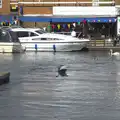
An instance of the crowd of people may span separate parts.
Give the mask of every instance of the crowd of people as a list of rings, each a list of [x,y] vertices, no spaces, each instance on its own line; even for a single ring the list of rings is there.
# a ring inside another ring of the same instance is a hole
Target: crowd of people
[[[45,28],[44,29],[48,32],[52,32],[71,33],[72,36],[76,36],[81,35],[78,37],[89,36],[94,39],[97,39],[95,38],[99,39],[103,38],[104,35],[104,38],[115,37],[116,35],[116,30],[115,32],[116,27],[115,23],[89,23],[79,22],[75,22],[73,23],[52,23]]]
[[[6,20],[1,21],[0,27],[1,26],[7,26],[18,25],[18,20],[15,15],[12,21]]]
[[[47,26],[46,30],[49,32],[70,32],[74,29],[73,28],[77,27],[75,26],[79,24],[77,23],[73,22],[75,23],[51,23],[51,24]]]
[[[83,22],[79,23],[81,22],[74,22],[72,23],[52,23],[48,25],[48,26],[43,28],[44,30],[48,32],[52,32],[57,33],[55,32],[59,33],[70,34],[73,36],[78,36],[80,32],[82,36],[83,30]]]
[[[57,31],[57,33],[70,34],[75,37],[75,36],[78,37],[90,37],[92,39],[99,39],[104,38],[102,39],[109,38],[115,38],[116,36],[116,23],[91,23],[84,21],[80,22],[76,22],[62,23],[51,23],[46,27],[44,27],[44,30],[48,32],[52,32],[56,33]],[[1,26],[7,26],[18,25],[18,21],[15,17],[12,22],[12,23],[8,21],[4,22],[6,21],[1,22]]]

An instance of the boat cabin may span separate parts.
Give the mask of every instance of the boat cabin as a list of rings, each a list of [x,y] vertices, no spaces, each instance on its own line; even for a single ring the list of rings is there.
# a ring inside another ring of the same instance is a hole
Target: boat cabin
[[[1,28],[0,31],[0,42],[18,42],[19,43],[20,42],[18,38],[12,30],[11,32],[11,29],[6,27],[5,28]]]

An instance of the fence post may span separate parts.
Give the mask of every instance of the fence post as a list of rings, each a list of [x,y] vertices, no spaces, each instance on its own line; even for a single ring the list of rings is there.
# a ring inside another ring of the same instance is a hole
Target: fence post
[[[96,41],[95,39],[94,45],[96,48]]]
[[[104,48],[106,46],[105,39],[104,40]]]

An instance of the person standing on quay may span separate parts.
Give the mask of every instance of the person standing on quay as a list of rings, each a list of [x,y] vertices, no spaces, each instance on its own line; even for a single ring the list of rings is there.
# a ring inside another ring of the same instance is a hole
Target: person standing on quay
[[[71,33],[71,36],[76,37],[76,33],[74,29],[74,27]]]

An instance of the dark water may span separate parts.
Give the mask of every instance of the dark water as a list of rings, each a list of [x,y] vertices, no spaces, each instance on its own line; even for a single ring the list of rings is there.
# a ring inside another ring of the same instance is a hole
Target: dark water
[[[17,54],[11,55],[13,54],[0,54],[0,63],[1,71],[11,71],[11,81],[9,84],[0,86],[0,120],[120,120],[120,57],[115,57],[115,56],[111,58],[108,53],[102,52],[85,52],[87,53],[81,52],[77,53],[57,53],[54,55],[51,53],[40,53],[34,54],[36,53]],[[60,77],[56,78],[56,68],[61,64],[68,65],[68,77]]]

